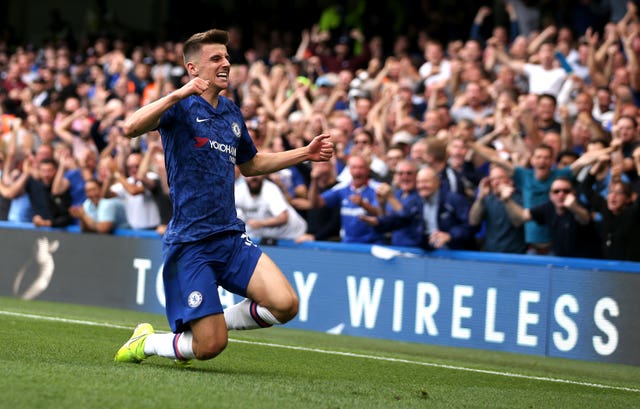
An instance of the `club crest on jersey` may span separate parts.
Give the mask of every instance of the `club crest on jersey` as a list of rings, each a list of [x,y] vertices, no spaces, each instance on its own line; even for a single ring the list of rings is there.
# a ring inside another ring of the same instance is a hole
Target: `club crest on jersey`
[[[194,291],[189,294],[187,302],[188,302],[188,306],[192,308],[197,308],[201,304],[203,299],[202,294],[198,291]]]
[[[235,136],[239,138],[241,135],[241,129],[240,125],[236,122],[235,121],[232,125],[232,130],[235,135]]]

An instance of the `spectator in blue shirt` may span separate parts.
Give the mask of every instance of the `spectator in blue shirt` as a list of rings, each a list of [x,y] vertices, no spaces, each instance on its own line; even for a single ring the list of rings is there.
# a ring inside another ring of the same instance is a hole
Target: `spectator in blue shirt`
[[[580,158],[564,168],[554,168],[553,148],[544,144],[537,145],[533,150],[530,160],[530,167],[517,166],[507,160],[501,158],[494,150],[476,143],[471,143],[472,150],[507,170],[513,179],[515,188],[521,192],[523,200],[523,207],[530,208],[548,201],[551,184],[557,178],[562,176],[572,178],[578,173],[581,168],[596,161],[599,156],[612,150],[620,144],[614,144],[610,147],[583,154]],[[529,247],[529,254],[548,254],[551,249],[551,232],[548,225],[540,225],[531,220],[525,223],[525,239]]]
[[[384,183],[380,184],[376,190],[381,216],[362,216],[361,219],[371,225],[376,226],[377,230],[383,233],[390,233],[390,244],[397,246],[419,246],[424,232],[424,224],[422,220],[422,200],[416,189],[416,178],[418,167],[416,163],[409,160],[402,160],[395,166],[394,179],[395,190],[391,185]]]
[[[300,212],[304,214],[307,222],[307,232],[294,240],[298,243],[312,241],[340,241],[341,217],[340,208],[312,208],[308,197],[301,198],[297,197],[291,200],[292,205]],[[338,184],[336,177],[335,165],[332,160],[324,162],[313,162],[310,177],[311,181],[316,184],[317,190],[320,194],[333,188]]]
[[[359,216],[368,215],[379,216],[376,194],[376,184],[372,184],[369,178],[370,172],[370,167],[364,156],[352,155],[348,157],[347,165],[350,172],[351,180],[349,184],[339,184],[334,188],[319,194],[316,180],[312,179],[309,190],[309,198],[313,207],[339,207],[341,215],[341,237],[343,243],[375,243],[380,244],[384,243],[384,236],[373,227],[361,220]]]
[[[84,182],[86,199],[81,206],[72,206],[69,210],[72,216],[76,217],[80,222],[80,227],[83,232],[94,232],[104,234],[112,233],[116,229],[121,229],[130,228],[127,220],[125,208],[121,200],[117,197],[111,198],[104,198],[101,194],[102,189],[100,183],[94,179],[90,179]]]
[[[506,170],[498,165],[492,164],[490,168],[489,175],[481,180],[476,198],[471,207],[469,215],[469,221],[471,225],[481,228],[482,235],[479,239],[483,251],[521,254],[526,252],[527,246],[524,237],[524,226],[513,226],[504,203],[500,198],[500,190],[504,185],[513,186],[513,181],[509,176]],[[522,198],[519,192],[515,191],[512,194],[512,200],[521,205]]]

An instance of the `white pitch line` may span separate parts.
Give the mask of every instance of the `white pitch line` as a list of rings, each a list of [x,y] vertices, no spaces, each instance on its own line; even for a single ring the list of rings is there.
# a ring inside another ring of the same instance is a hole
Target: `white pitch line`
[[[390,362],[418,365],[460,371],[532,380],[547,382],[560,383],[580,386],[614,390],[629,392],[640,393],[640,389],[576,381],[563,379],[520,374],[516,373],[495,371],[451,365],[417,361],[388,357],[327,350],[322,349],[260,342],[243,340],[230,338],[230,341],[246,344],[278,348],[334,355]],[[119,329],[133,329],[128,326],[108,323],[64,318],[22,313],[0,310],[0,315],[14,316],[24,318],[34,319],[100,327]]]

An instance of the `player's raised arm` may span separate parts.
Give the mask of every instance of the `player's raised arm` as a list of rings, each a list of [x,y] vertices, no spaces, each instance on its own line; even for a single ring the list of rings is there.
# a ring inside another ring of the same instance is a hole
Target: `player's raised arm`
[[[271,173],[308,160],[313,161],[327,161],[333,156],[333,145],[329,134],[322,134],[317,136],[306,146],[282,152],[258,152],[253,159],[238,166],[244,176],[251,176]]]
[[[179,101],[191,95],[195,94],[199,95],[208,89],[210,82],[201,78],[197,77],[191,80],[180,88],[159,99],[140,108],[127,118],[123,126],[123,135],[129,138],[133,138],[157,128],[159,125],[162,114]]]

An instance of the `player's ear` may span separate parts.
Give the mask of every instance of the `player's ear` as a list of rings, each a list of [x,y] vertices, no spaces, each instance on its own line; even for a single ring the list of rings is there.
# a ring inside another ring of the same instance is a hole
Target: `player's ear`
[[[190,61],[186,63],[186,67],[189,75],[193,77],[197,77],[198,75],[198,69],[196,65],[192,62]]]

